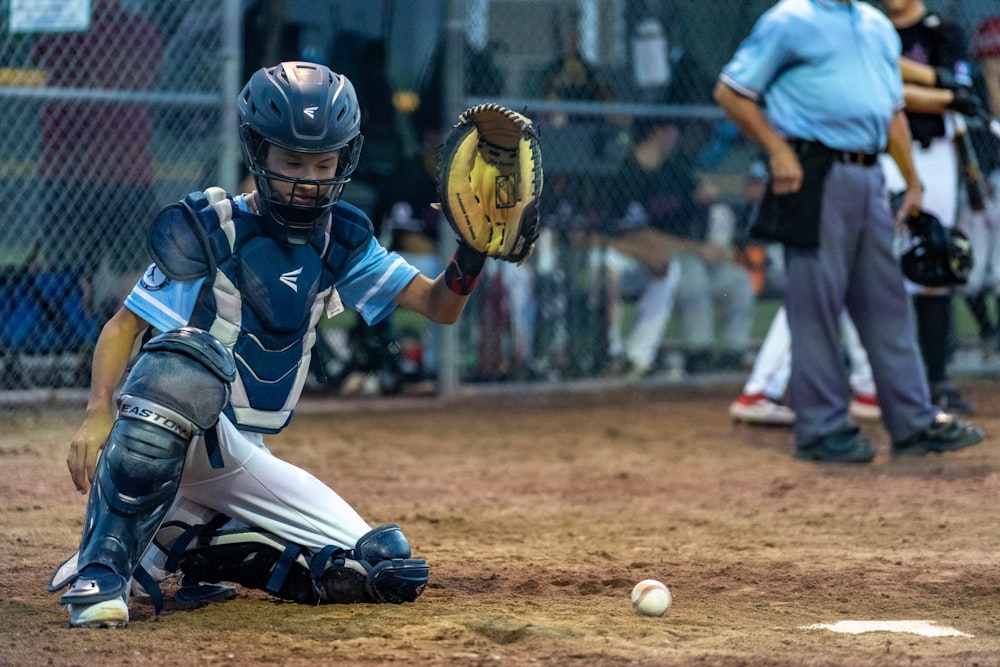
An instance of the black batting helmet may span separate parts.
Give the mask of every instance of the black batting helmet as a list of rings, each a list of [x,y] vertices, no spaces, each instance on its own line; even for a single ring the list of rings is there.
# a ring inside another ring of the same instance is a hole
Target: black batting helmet
[[[262,215],[276,225],[279,238],[294,244],[306,243],[312,238],[326,214],[339,200],[344,187],[357,166],[363,139],[360,131],[361,113],[354,86],[346,77],[318,64],[306,62],[283,62],[276,66],[256,71],[240,93],[237,103],[240,136],[243,158],[255,181]],[[267,149],[273,145],[303,153],[323,153],[340,151],[336,176],[330,179],[312,180],[293,178],[266,167]],[[269,181],[281,181],[298,186],[315,186],[321,194],[313,207],[295,206],[276,195]]]
[[[901,256],[901,264],[904,275],[915,284],[931,287],[952,287],[966,283],[973,264],[972,246],[962,230],[945,228],[936,216],[922,210],[911,214],[906,219],[909,230],[909,238]]]

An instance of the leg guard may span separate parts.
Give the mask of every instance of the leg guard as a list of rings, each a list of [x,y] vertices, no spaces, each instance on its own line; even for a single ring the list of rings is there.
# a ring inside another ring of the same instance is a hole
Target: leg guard
[[[413,602],[426,586],[429,570],[425,560],[409,558],[410,547],[398,526],[393,524],[378,527],[363,536],[352,550],[331,545],[315,552],[301,546],[286,542],[272,534],[250,528],[214,529],[212,525],[188,526],[177,523],[165,524],[157,536],[162,548],[171,554],[166,567],[171,570],[176,562],[186,578],[203,582],[231,581],[246,587],[266,591],[277,597],[304,604],[346,604],[366,602]]]
[[[367,582],[367,592],[374,601],[394,603],[413,602],[423,591],[429,578],[429,567],[423,559],[411,559],[411,550],[408,542],[397,524],[385,524],[376,528],[362,536],[358,541],[354,551],[358,559],[372,565]]]
[[[119,403],[119,413],[100,458],[90,494],[79,553],[77,576],[70,579],[74,586],[60,599],[63,604],[90,604],[124,595],[129,581],[143,551],[147,548],[177,491],[187,448],[193,437],[214,425],[229,396],[229,383],[235,375],[234,362],[226,349],[207,333],[187,327],[163,334],[148,342],[123,387]]]

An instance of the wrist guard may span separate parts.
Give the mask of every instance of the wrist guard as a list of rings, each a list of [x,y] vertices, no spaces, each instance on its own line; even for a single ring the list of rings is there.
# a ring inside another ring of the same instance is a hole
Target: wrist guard
[[[445,271],[444,277],[447,287],[453,292],[460,295],[469,295],[473,290],[486,261],[487,255],[477,251],[460,241]]]
[[[948,104],[948,108],[969,118],[974,118],[980,115],[983,108],[982,103],[969,87],[959,86],[953,90],[953,100]]]
[[[934,67],[935,77],[935,87],[952,90],[956,90],[960,85],[954,73],[950,68],[942,67]]]

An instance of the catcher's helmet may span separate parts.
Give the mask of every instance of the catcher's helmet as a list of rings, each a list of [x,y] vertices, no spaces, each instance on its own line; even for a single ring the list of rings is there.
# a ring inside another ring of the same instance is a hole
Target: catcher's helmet
[[[278,238],[292,244],[307,243],[313,236],[327,213],[339,200],[343,189],[357,166],[362,144],[360,107],[354,87],[348,79],[322,65],[306,62],[283,62],[276,66],[256,71],[240,93],[237,104],[241,145],[244,162],[254,178],[262,215],[275,224]],[[310,180],[294,178],[267,168],[267,150],[272,145],[303,153],[323,153],[340,151],[336,176],[330,179]],[[270,181],[290,182],[294,188],[303,187],[318,188],[320,196],[312,207],[295,206],[275,192]]]
[[[904,275],[914,283],[930,287],[950,287],[966,283],[974,260],[971,245],[965,234],[959,230],[945,228],[937,217],[925,211],[919,211],[908,216],[909,240],[901,256],[901,264]]]

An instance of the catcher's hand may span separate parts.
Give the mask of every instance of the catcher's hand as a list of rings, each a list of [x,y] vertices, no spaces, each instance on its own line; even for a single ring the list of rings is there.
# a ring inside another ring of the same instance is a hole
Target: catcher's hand
[[[474,106],[463,112],[445,140],[439,157],[438,182],[440,205],[449,223],[463,242],[478,252],[511,262],[521,262],[529,255],[538,236],[539,202],[543,181],[538,132],[529,118],[500,105],[491,103]]]

